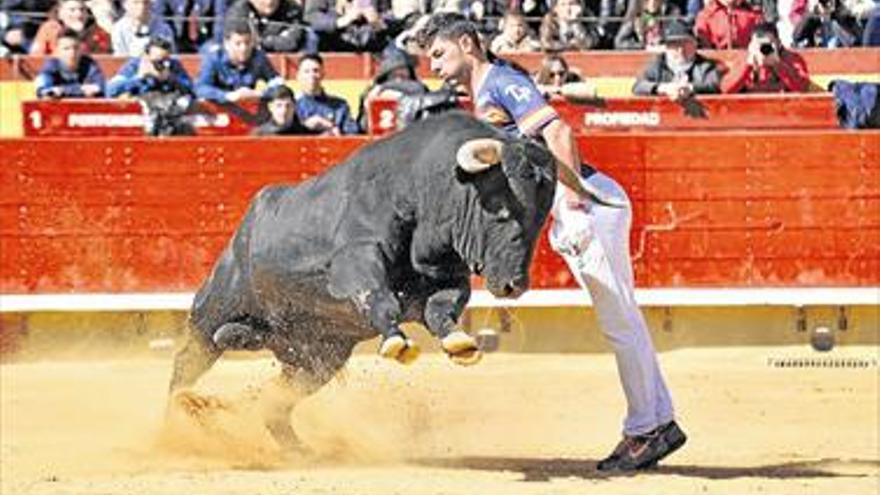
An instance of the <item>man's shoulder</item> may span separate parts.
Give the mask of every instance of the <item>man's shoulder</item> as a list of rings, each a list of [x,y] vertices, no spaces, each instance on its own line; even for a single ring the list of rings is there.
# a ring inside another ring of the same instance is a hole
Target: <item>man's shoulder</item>
[[[325,93],[324,93],[322,97],[322,102],[329,106],[336,107],[347,106],[347,101],[340,97]]]

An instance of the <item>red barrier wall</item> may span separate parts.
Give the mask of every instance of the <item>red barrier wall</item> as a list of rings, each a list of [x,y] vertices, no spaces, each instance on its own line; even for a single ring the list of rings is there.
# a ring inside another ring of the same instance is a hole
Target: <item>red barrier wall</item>
[[[580,140],[584,156],[624,184],[635,202],[632,242],[638,286],[647,287],[714,286],[880,286],[880,132],[788,131],[774,132],[651,133],[601,134]],[[201,138],[157,140],[119,138],[96,143],[70,139],[0,140],[0,293],[193,290],[199,283],[236,225],[251,195],[267,182],[297,182],[328,167],[366,142],[364,138],[281,138],[273,140],[246,138]],[[542,238],[533,273],[537,287],[571,286],[570,276]]]

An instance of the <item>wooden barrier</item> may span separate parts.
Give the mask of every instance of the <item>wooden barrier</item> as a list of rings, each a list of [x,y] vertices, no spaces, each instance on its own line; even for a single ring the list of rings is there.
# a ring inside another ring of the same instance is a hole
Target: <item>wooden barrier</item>
[[[637,284],[642,287],[880,286],[880,132],[788,131],[783,132],[603,133],[581,138],[580,145],[585,158],[620,181],[629,191],[635,208],[631,241]],[[298,182],[331,166],[367,142],[367,138],[279,138],[271,140],[233,137],[166,140],[111,138],[102,142],[66,139],[0,140],[0,293],[120,292],[192,291],[207,273],[255,191],[267,183]],[[569,274],[542,236],[533,268],[534,287],[561,288],[574,286]]]
[[[113,136],[125,136],[132,137],[143,136],[145,119],[141,103],[132,99],[77,99],[45,100],[29,100],[22,103],[24,137],[78,137],[89,138]],[[244,101],[234,104],[222,104],[200,101],[185,119],[194,126],[197,134],[207,136],[230,135],[247,135],[258,121],[259,101]]]
[[[587,134],[599,132],[639,131],[765,129],[833,129],[838,127],[833,98],[828,94],[795,95],[787,94],[770,94],[766,95],[722,95],[702,96],[691,101],[687,108],[664,97],[639,97],[602,99],[588,104],[577,104],[555,98],[551,103],[576,132]],[[369,125],[371,134],[382,135],[397,129],[397,105],[394,100],[378,99],[370,102]]]

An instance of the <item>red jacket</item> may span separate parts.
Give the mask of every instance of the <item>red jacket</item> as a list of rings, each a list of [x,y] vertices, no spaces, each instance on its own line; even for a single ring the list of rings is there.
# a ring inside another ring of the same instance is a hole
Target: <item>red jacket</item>
[[[702,46],[718,49],[743,48],[748,46],[752,30],[757,25],[764,21],[764,16],[760,9],[741,2],[736,2],[729,8],[723,5],[716,0],[710,0],[698,14],[695,25],[695,32]]]
[[[58,37],[64,29],[64,25],[59,21],[55,19],[49,19],[42,24],[38,30],[31,45],[30,52],[31,55],[52,55]],[[111,53],[112,48],[110,35],[93,22],[89,22],[86,26],[82,34],[82,47],[83,53],[90,54]]]
[[[722,93],[760,93],[783,92],[806,92],[810,86],[810,81],[806,63],[802,57],[796,53],[783,50],[780,54],[780,63],[772,68],[765,66],[754,67],[743,60],[736,64],[725,76],[721,84]]]

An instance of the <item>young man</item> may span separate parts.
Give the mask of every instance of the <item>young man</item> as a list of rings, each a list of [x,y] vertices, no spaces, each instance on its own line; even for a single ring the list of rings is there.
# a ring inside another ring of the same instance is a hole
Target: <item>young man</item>
[[[283,80],[277,73],[264,52],[255,46],[255,37],[247,21],[233,21],[226,24],[222,48],[215,45],[205,50],[202,55],[202,63],[196,83],[196,94],[199,98],[222,103],[238,101],[244,99],[254,99],[262,96],[262,92],[256,89],[258,82],[263,81],[268,88],[282,84]]]
[[[101,97],[104,93],[104,77],[97,63],[87,55],[83,55],[81,43],[78,32],[71,30],[65,30],[60,33],[56,41],[53,57],[47,60],[37,77],[35,82],[37,98]]]
[[[155,36],[146,43],[145,52],[142,56],[129,59],[107,85],[108,96],[115,97],[126,94],[133,96],[138,96],[149,92],[194,94],[192,81],[179,60],[172,56],[172,43],[170,39]]]
[[[311,130],[302,125],[296,114],[296,103],[293,91],[286,86],[280,85],[269,90],[265,96],[269,118],[258,127],[253,130],[252,134],[259,136],[269,136],[292,135],[314,134]]]
[[[623,189],[609,177],[582,165],[572,130],[547,103],[528,75],[506,64],[490,61],[481,45],[474,25],[458,14],[437,14],[427,25],[422,36],[433,71],[450,83],[463,86],[470,92],[478,116],[512,134],[544,141],[559,163],[560,181],[571,187],[558,187],[553,210],[554,220],[551,232],[551,244],[564,258],[581,286],[590,292],[602,329],[613,347],[628,406],[628,413],[624,423],[624,438],[609,456],[598,464],[598,469],[605,471],[631,471],[650,467],[683,445],[686,437],[675,422],[671,400],[660,371],[647,327],[634,298],[634,284],[628,244],[632,208]],[[565,176],[577,172],[581,182],[569,183]],[[583,201],[586,191],[597,201]],[[582,190],[576,193],[572,187]]]
[[[351,117],[347,101],[327,94],[323,86],[324,72],[324,66],[323,59],[317,54],[307,54],[300,58],[297,70],[297,79],[301,95],[297,102],[297,111],[299,118],[305,126],[319,133],[330,135],[355,134],[360,132],[359,126]]]

